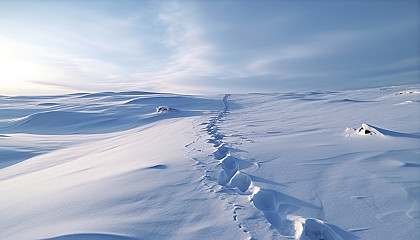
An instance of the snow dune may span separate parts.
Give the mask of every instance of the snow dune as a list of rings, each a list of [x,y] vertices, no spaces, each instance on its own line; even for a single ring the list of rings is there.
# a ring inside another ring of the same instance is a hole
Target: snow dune
[[[83,93],[55,96],[19,97],[0,96],[0,239],[247,239],[300,239],[304,240],[375,239],[419,239],[420,203],[420,123],[420,86],[401,86],[353,91],[262,94],[240,94],[216,96],[192,96],[143,92],[125,92]],[[170,110],[156,111],[164,107]]]

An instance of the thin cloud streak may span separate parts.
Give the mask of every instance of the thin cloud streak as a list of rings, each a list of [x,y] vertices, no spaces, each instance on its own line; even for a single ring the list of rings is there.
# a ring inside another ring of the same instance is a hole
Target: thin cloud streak
[[[61,86],[71,91],[78,89],[84,91],[140,90],[188,93],[246,92],[265,91],[282,91],[321,88],[356,88],[366,82],[373,86],[392,83],[390,75],[409,79],[402,82],[417,82],[412,77],[418,75],[419,30],[418,15],[411,12],[409,5],[390,3],[379,4],[374,1],[367,1],[368,8],[360,8],[360,4],[344,3],[329,5],[322,4],[303,9],[299,4],[279,2],[247,2],[239,5],[235,2],[188,2],[138,2],[124,1],[120,8],[115,9],[115,3],[109,2],[99,6],[92,2],[54,2],[49,5],[55,12],[46,11],[43,3],[24,2],[27,8],[18,8],[10,3],[1,3],[4,20],[0,25],[2,36],[0,43],[12,43],[12,50],[21,55],[21,59],[43,70],[45,74],[38,74],[20,79],[21,82],[34,82],[54,86]],[[394,9],[393,21],[389,21],[386,11]],[[328,17],[320,14],[326,10],[330,11]],[[20,12],[26,14],[27,18],[18,17]],[[369,13],[373,8],[378,14]]]
[[[214,76],[220,73],[220,67],[216,63],[209,61],[211,53],[215,51],[214,47],[209,43],[204,41],[202,35],[203,29],[197,24],[191,9],[187,8],[174,2],[170,7],[166,7],[158,16],[165,26],[165,38],[164,42],[168,48],[172,50],[166,61],[160,70],[147,72],[137,72],[134,76],[144,81],[149,82],[160,89],[166,91],[176,91],[183,90],[189,92],[197,90],[197,80],[203,77]]]

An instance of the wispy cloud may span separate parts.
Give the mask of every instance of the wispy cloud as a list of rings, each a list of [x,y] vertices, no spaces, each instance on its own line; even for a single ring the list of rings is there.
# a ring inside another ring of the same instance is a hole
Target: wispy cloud
[[[148,84],[152,84],[158,89],[166,91],[196,91],[201,84],[196,82],[205,77],[217,75],[220,67],[211,60],[211,55],[215,50],[212,44],[203,39],[203,30],[194,17],[195,15],[192,8],[186,7],[176,2],[173,2],[169,5],[164,7],[158,16],[159,20],[165,25],[165,34],[162,39],[162,41],[168,49],[168,55],[162,63],[161,68],[153,71],[139,71],[133,76],[142,81],[137,85],[143,86]]]
[[[375,15],[356,4],[342,3],[329,6],[314,4],[308,9],[291,2],[266,2],[259,4],[252,2],[241,3],[204,1],[193,2],[165,1],[127,1],[117,9],[115,3],[109,2],[99,5],[93,2],[49,2],[49,8],[45,8],[46,2],[34,4],[29,1],[22,5],[0,2],[2,41],[13,47],[8,49],[18,55],[15,66],[33,66],[34,74],[18,75],[22,81],[52,86],[58,86],[63,89],[89,91],[129,90],[134,89],[188,93],[198,93],[236,91],[280,91],[302,87],[343,87],[343,80],[351,86],[357,86],[356,82],[371,81],[381,81],[389,76],[413,79],[417,71],[419,46],[418,13],[401,14],[397,11],[393,12],[393,21],[388,20],[388,10],[397,7],[409,12],[409,7],[388,2],[380,5],[374,1],[365,3],[375,8]],[[320,13],[329,10],[328,16]]]
[[[278,49],[274,49],[269,55],[258,56],[246,66],[246,71],[251,75],[257,75],[274,74],[280,76],[292,76],[306,75],[307,73],[302,69],[295,71],[287,66],[294,65],[301,65],[303,61],[306,65],[310,60],[331,56],[343,51],[348,46],[354,43],[359,38],[360,34],[356,32],[348,32],[338,31],[336,32],[331,32],[318,34],[310,38],[305,42],[297,43],[292,43],[281,45]]]

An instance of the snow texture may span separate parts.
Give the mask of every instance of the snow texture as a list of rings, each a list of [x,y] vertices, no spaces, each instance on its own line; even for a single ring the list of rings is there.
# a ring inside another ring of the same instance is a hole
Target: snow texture
[[[0,97],[0,239],[88,239],[290,239],[313,240],[392,239],[420,239],[418,227],[420,219],[420,106],[419,85],[334,92],[323,91],[259,94],[241,94],[214,96],[193,96],[131,91],[127,92],[82,93],[54,96],[36,96]]]

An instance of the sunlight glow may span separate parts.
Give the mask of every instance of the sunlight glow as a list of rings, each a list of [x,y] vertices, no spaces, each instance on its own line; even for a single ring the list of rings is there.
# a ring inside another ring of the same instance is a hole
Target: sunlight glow
[[[19,84],[19,82],[28,79],[32,76],[40,74],[39,68],[34,64],[27,61],[21,58],[14,49],[7,46],[2,45],[0,48],[1,53],[0,60],[0,79],[1,83],[6,85],[13,84]]]
[[[42,61],[37,62],[36,58],[30,56],[27,51],[22,50],[24,47],[11,43],[8,41],[0,41],[0,94],[11,95],[18,95],[24,92],[33,91],[34,94],[47,94],[52,90],[56,91],[59,90],[54,87],[38,84],[31,81],[41,81],[50,79],[57,75],[57,71],[41,62]]]

